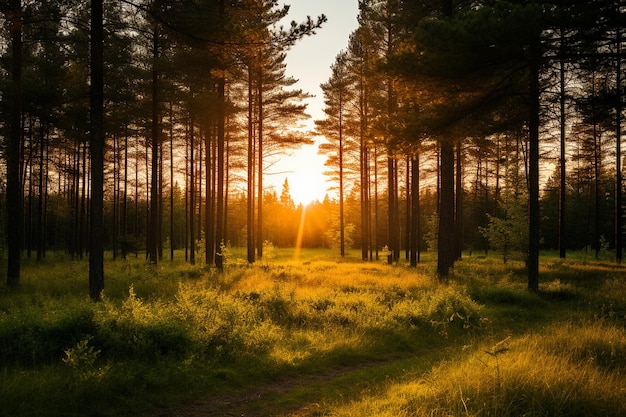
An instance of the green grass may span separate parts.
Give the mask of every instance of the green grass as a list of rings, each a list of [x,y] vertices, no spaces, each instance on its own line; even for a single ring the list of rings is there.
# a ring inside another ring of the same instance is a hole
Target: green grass
[[[267,258],[250,267],[243,259],[243,252],[232,249],[223,275],[202,265],[190,266],[181,259],[152,266],[139,259],[106,262],[106,286],[103,302],[94,305],[87,298],[87,263],[52,254],[41,263],[25,259],[21,286],[16,290],[0,289],[0,390],[3,416],[153,415],[156,409],[182,407],[196,399],[230,400],[260,391],[253,401],[240,401],[241,411],[271,415],[328,416],[462,416],[565,416],[626,415],[622,399],[626,393],[626,268],[579,258],[565,260],[544,256],[541,265],[541,290],[537,295],[527,292],[522,262],[510,261],[506,266],[495,257],[468,257],[456,265],[448,284],[440,284],[433,275],[434,259],[428,255],[416,270],[407,266],[359,261],[356,251],[343,259],[328,251],[305,250],[295,259],[293,250],[271,248]]]

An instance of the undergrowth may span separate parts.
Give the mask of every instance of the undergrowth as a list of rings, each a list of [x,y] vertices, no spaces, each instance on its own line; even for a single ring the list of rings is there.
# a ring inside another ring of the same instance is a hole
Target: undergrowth
[[[139,415],[160,407],[268,381],[280,376],[315,374],[341,366],[360,366],[364,363],[414,358],[416,363],[378,378],[385,381],[364,393],[340,390],[313,411],[299,415],[392,416],[540,416],[626,415],[621,399],[626,393],[624,380],[626,356],[626,286],[622,269],[576,261],[549,261],[542,263],[542,290],[537,295],[526,292],[523,271],[513,260],[505,266],[484,257],[459,261],[448,284],[437,283],[428,264],[415,269],[346,259],[327,259],[313,255],[290,260],[277,248],[274,260],[251,266],[231,259],[222,275],[203,266],[190,266],[183,262],[162,262],[156,267],[137,260],[106,262],[107,280],[103,300],[95,305],[86,298],[86,264],[62,258],[26,264],[22,286],[16,290],[0,289],[0,395],[4,416]],[[432,359],[434,353],[444,359],[424,373],[420,357]]]

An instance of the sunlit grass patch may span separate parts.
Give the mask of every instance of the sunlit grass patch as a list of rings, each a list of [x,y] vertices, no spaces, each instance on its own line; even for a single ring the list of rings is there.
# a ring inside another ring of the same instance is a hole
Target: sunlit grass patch
[[[530,415],[588,415],[595,406],[606,415],[626,415],[614,398],[624,390],[626,302],[625,268],[601,264],[597,272],[589,262],[548,258],[542,264],[539,294],[528,292],[522,264],[512,261],[505,265],[491,257],[467,257],[456,264],[448,283],[440,283],[432,271],[432,263],[412,269],[402,262],[392,265],[336,256],[325,260],[319,251],[295,260],[288,250],[275,248],[275,258],[254,264],[229,262],[223,274],[202,265],[191,266],[179,260],[161,262],[155,267],[138,258],[108,263],[103,303],[93,304],[87,298],[86,262],[51,262],[47,266],[27,263],[25,284],[18,291],[0,293],[0,363],[3,367],[0,395],[7,410],[19,410],[26,397],[16,391],[20,381],[28,383],[56,372],[53,385],[42,380],[36,383],[42,398],[70,405],[76,415],[88,415],[101,406],[114,416],[121,410],[106,407],[106,397],[132,407],[215,394],[217,388],[230,389],[271,382],[275,377],[334,374],[337,368],[355,369],[381,363],[414,360],[416,365],[395,369],[393,375],[376,375],[376,384],[365,381],[358,388],[335,386],[343,400],[320,402],[315,415],[387,415],[391,416],[450,415],[497,416]],[[496,343],[510,334],[505,350],[494,349]],[[79,405],[76,396],[93,400],[91,405]],[[52,408],[48,415],[68,415]],[[190,384],[196,391],[180,388]]]
[[[461,354],[455,359],[441,363],[425,374],[408,381],[391,384],[384,391],[365,396],[360,400],[335,408],[332,416],[502,416],[573,416],[624,415],[626,408],[623,398],[626,393],[626,375],[623,368],[608,368],[600,362],[615,343],[623,349],[625,330],[593,323],[583,326],[552,329],[541,335],[535,334],[479,346],[474,351]]]

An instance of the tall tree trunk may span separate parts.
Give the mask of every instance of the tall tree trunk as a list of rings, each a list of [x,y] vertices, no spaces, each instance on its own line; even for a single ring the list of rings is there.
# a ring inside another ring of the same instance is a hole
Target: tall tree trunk
[[[259,68],[257,91],[258,109],[258,158],[257,197],[258,201],[257,216],[257,255],[260,260],[263,256],[263,199],[263,161],[264,157],[263,152],[263,116],[263,77],[262,68]],[[262,52],[259,52],[259,62],[262,62]]]
[[[559,82],[560,90],[559,94],[560,116],[560,152],[559,165],[560,171],[559,194],[558,223],[558,238],[559,258],[566,258],[565,236],[566,230],[565,218],[566,208],[566,169],[565,162],[566,149],[565,151],[566,143],[565,136],[566,132],[565,125],[566,121],[565,108],[566,101],[565,92],[565,45],[564,30],[561,26],[560,33]]]
[[[621,77],[621,28],[617,28],[616,33],[616,88],[617,94],[615,127],[616,147],[616,166],[615,195],[615,242],[616,262],[621,263],[622,259],[623,240],[622,231],[623,226],[622,209],[622,192],[621,141],[622,108]]]
[[[216,267],[223,272],[224,262],[222,248],[224,244],[224,189],[225,167],[225,80],[222,76],[218,81],[218,103],[217,126],[217,183],[216,214],[216,223],[215,239],[217,250],[215,258]],[[223,8],[223,0],[221,3]]]
[[[184,198],[185,206],[184,210],[185,226],[184,240],[185,250],[185,261],[187,262],[189,259],[189,229],[190,231],[189,222],[190,222],[189,215],[190,210],[189,209],[190,171],[189,167],[190,157],[190,136],[189,127],[192,121],[188,120],[185,127],[185,180],[184,191],[185,189]]]
[[[594,101],[592,110],[594,151],[594,204],[595,208],[594,213],[594,236],[595,258],[598,259],[600,250],[600,168],[600,155],[599,142],[598,127],[596,117],[595,101]],[[592,94],[594,97],[596,93],[595,84],[595,73],[593,73],[592,80]]]
[[[159,186],[158,182],[159,150],[159,86],[158,63],[159,56],[158,25],[155,20],[153,31],[152,56],[152,65],[151,98],[152,102],[151,115],[152,119],[151,130],[151,165],[150,198],[150,212],[147,245],[147,257],[150,264],[156,265],[158,258],[158,242],[159,212],[158,208],[159,202]]]
[[[438,254],[437,273],[442,281],[448,276],[449,270],[453,265],[455,257],[454,226],[454,206],[455,198],[454,194],[455,176],[454,160],[455,156],[453,142],[447,138],[441,141],[440,152],[440,192],[439,215],[438,238]]]
[[[368,171],[367,167],[368,161],[367,147],[365,141],[365,124],[364,120],[361,120],[360,135],[360,193],[361,233],[361,259],[365,262],[368,258],[368,249],[370,237],[369,228],[369,218],[368,214],[369,196],[369,190]]]
[[[83,146],[79,145],[79,156],[78,154],[79,161],[78,166],[82,171],[77,173],[77,182],[80,186],[82,179],[82,186],[76,190],[76,204],[78,216],[78,221],[79,225],[78,230],[78,253],[81,260],[83,259],[83,251],[85,247],[84,241],[87,234],[85,231],[86,216],[87,210],[87,189],[88,185],[87,172],[87,162],[86,158],[87,154],[87,146],[86,142]],[[81,152],[81,147],[83,148]]]
[[[192,111],[190,114],[190,129],[189,140],[190,144],[189,147],[190,151],[189,156],[190,171],[189,184],[189,210],[188,214],[189,224],[189,242],[190,248],[189,257],[189,261],[193,266],[195,263],[195,225],[194,221],[195,215],[195,193],[196,195],[195,186],[196,181],[195,174],[195,162],[194,160],[195,154],[194,150],[195,146],[195,118]]]
[[[529,53],[529,140],[528,163],[529,170],[528,175],[529,203],[529,245],[526,263],[528,276],[528,290],[535,292],[539,290],[539,253],[540,229],[539,184],[539,136],[540,88],[539,83],[541,54],[539,34],[533,43],[531,43]]]
[[[40,123],[39,165],[38,182],[37,220],[36,222],[37,226],[36,228],[37,232],[36,237],[37,238],[36,245],[36,259],[40,262],[43,258],[44,248],[43,250],[44,242],[44,219],[45,213],[44,209],[45,191],[45,187],[47,174],[44,170],[44,164],[46,142],[45,127],[44,123]]]
[[[343,97],[340,96],[339,100],[340,104],[339,115],[339,198],[340,208],[339,218],[340,240],[340,256],[345,257],[345,241],[344,218],[344,181],[343,174],[344,176],[343,157]]]
[[[157,248],[158,260],[162,262],[163,256],[163,188],[163,144],[161,139],[159,136],[158,145],[158,152],[159,156],[158,161],[158,188],[157,193],[158,197],[157,202],[158,211],[157,222]]]
[[[12,0],[10,9],[7,18],[10,22],[12,55],[11,68],[11,87],[12,103],[10,113],[10,133],[6,151],[7,159],[7,188],[6,192],[7,212],[8,256],[7,263],[7,286],[12,287],[17,287],[20,281],[20,263],[22,239],[22,200],[20,173],[20,154],[22,130],[21,125],[22,97],[21,79],[22,71],[22,9],[21,0]]]
[[[410,246],[410,267],[416,267],[419,260],[419,249],[420,217],[420,196],[419,163],[419,152],[415,152],[411,159],[411,211]]]
[[[118,199],[119,181],[118,158],[118,154],[119,150],[117,134],[114,134],[113,137],[113,224],[112,239],[113,247],[112,256],[113,260],[117,260],[118,238]]]
[[[379,214],[379,204],[378,181],[378,154],[377,147],[375,144],[374,149],[374,229],[374,234],[373,238],[375,249],[375,260],[378,261],[379,259],[379,245],[378,236]]]
[[[247,187],[247,257],[248,263],[255,263],[255,258],[254,219],[255,205],[254,182],[254,169],[255,163],[254,144],[253,103],[253,73],[252,66],[250,63],[248,70],[248,151],[247,178],[248,182]]]
[[[128,126],[125,126],[124,131],[124,166],[123,191],[121,217],[121,234],[122,244],[121,251],[122,259],[126,259],[128,246],[127,234],[128,228]]]
[[[104,250],[103,243],[104,229],[103,214],[104,162],[104,116],[103,93],[104,87],[103,66],[103,0],[91,0],[91,37],[90,66],[91,70],[90,105],[90,134],[91,168],[90,230],[89,268],[89,288],[90,298],[94,301],[100,300],[104,285],[104,273],[103,260]]]
[[[395,162],[391,145],[388,145],[387,154],[387,192],[388,212],[387,239],[388,248],[391,254],[388,258],[388,264],[391,264],[397,255],[397,229],[396,225],[397,219],[396,220],[397,209],[396,204],[395,169]]]
[[[226,115],[225,111],[226,99],[225,91],[226,83],[224,76],[222,76],[218,79],[217,92],[217,97],[218,101],[217,110],[217,184],[216,196],[215,243],[216,247],[215,256],[215,263],[217,268],[222,272],[224,267],[223,250],[224,241],[225,201],[224,193],[225,169],[225,129]],[[219,5],[219,12],[222,17],[225,13],[225,0],[220,0]]]
[[[214,187],[215,183],[214,179],[215,169],[211,169],[211,165],[215,159],[213,142],[213,128],[211,125],[205,133],[205,146],[207,154],[205,160],[206,181],[205,186],[206,201],[205,220],[205,263],[208,265],[213,265],[215,261],[215,227],[214,220],[215,216],[214,207]]]
[[[455,189],[456,187],[455,202],[455,223],[454,227],[455,259],[461,259],[463,246],[463,213],[464,205],[463,199],[464,195],[463,188],[463,169],[462,146],[462,142],[460,139],[456,145],[456,182]]]
[[[175,183],[174,174],[174,155],[173,148],[174,150],[173,111],[173,105],[171,100],[169,106],[169,121],[170,155],[170,197],[169,201],[170,209],[170,234],[170,260],[173,261],[174,257],[175,242],[174,229],[174,193],[175,189],[174,187]]]

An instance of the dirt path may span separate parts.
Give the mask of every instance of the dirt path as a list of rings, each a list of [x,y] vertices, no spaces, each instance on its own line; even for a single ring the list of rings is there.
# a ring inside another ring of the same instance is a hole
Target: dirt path
[[[160,410],[153,417],[259,417],[282,416],[300,416],[315,415],[321,404],[338,401],[343,397],[342,391],[351,391],[352,396],[358,396],[360,392],[365,386],[372,386],[366,382],[361,382],[361,388],[341,386],[334,395],[329,397],[328,392],[321,387],[341,384],[341,379],[355,373],[391,365],[407,359],[396,359],[328,370],[319,374],[304,375],[299,377],[284,377],[267,383],[261,386],[250,387],[237,390],[211,398],[186,404],[172,409]]]

